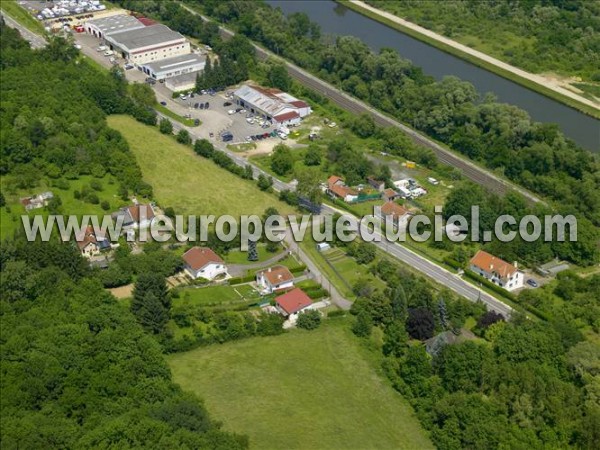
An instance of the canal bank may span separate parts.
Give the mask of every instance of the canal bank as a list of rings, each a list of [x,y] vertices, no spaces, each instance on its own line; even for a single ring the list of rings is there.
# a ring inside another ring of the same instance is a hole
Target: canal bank
[[[339,3],[350,9],[398,31],[420,40],[443,51],[451,54],[479,67],[494,73],[571,107],[595,118],[600,120],[600,107],[590,100],[582,97],[564,88],[556,86],[551,86],[549,81],[503,62],[497,59],[461,44],[387,12],[373,7],[361,1],[353,0],[335,0]]]
[[[389,48],[396,51],[404,58],[409,60],[416,66],[422,68],[424,73],[440,80],[446,76],[455,76],[474,85],[480,94],[492,93],[501,102],[515,105],[528,112],[532,119],[539,122],[556,123],[566,136],[572,139],[584,148],[594,152],[600,152],[600,120],[594,118],[514,82],[495,74],[392,28],[352,10],[341,4],[331,0],[309,1],[296,1],[266,0],[267,4],[279,8],[286,14],[302,12],[320,26],[324,38],[339,36],[352,36],[361,40],[375,52],[379,52],[383,48]]]

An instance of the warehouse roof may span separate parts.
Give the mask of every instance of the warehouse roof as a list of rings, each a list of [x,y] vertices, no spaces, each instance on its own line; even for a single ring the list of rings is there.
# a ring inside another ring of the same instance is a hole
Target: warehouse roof
[[[154,72],[161,72],[169,69],[174,70],[192,65],[204,62],[206,59],[206,57],[202,55],[197,55],[192,53],[184,55],[181,55],[150,63],[144,65]]]
[[[124,14],[119,14],[87,21],[86,24],[92,25],[100,30],[105,36],[129,30],[143,28],[146,26],[136,18],[130,15]]]
[[[168,27],[161,24],[157,24],[141,28],[115,33],[110,36],[110,39],[115,41],[120,46],[130,51],[137,49],[161,44],[178,40],[185,40],[184,36],[179,33],[172,30]]]

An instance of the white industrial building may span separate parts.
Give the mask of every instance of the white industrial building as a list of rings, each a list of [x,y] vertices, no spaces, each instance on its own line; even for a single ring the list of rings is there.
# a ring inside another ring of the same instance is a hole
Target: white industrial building
[[[87,21],[84,26],[86,32],[98,38],[104,38],[112,34],[130,30],[143,28],[146,26],[133,16],[125,14],[117,14]]]
[[[309,115],[312,111],[309,105],[305,102],[277,89],[268,89],[256,86],[244,85],[234,92],[234,98],[237,104],[249,110],[255,114],[262,115],[265,119],[270,120],[276,125],[296,125],[300,123],[301,119]]]
[[[191,53],[166,59],[155,62],[147,63],[141,66],[142,71],[154,79],[158,80],[162,80],[173,77],[203,70],[205,66],[206,60],[205,56],[204,56]],[[194,84],[195,82],[195,75],[194,77]]]
[[[105,39],[110,48],[116,52],[122,57],[130,62],[139,66],[144,64],[184,55],[191,54],[190,42],[182,35],[161,24],[156,24],[143,27],[110,34]]]

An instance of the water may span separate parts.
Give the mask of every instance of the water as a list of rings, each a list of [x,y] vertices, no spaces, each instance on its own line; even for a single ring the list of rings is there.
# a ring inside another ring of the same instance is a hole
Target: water
[[[295,12],[304,12],[313,21],[321,26],[322,34],[339,35],[351,35],[359,38],[376,52],[383,47],[396,49],[401,56],[410,60],[417,66],[422,67],[425,73],[439,79],[450,74],[472,83],[480,93],[492,92],[499,101],[515,105],[527,111],[534,120],[542,122],[557,123],[564,134],[588,150],[600,153],[600,121],[497,75],[471,64],[351,10],[333,1],[292,1],[270,0],[266,2],[275,7],[279,7],[287,14]]]

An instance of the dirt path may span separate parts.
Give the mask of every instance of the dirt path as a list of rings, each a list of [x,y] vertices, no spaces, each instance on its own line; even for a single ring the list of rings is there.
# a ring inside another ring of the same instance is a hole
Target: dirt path
[[[565,96],[591,107],[600,110],[600,104],[576,94],[576,93],[562,86],[560,81],[555,77],[548,77],[543,75],[533,74],[492,57],[486,54],[459,43],[418,25],[394,15],[371,6],[359,0],[349,0],[349,2],[354,4],[359,7],[363,8],[388,20],[415,31],[439,42],[452,47],[488,63],[545,87]]]

